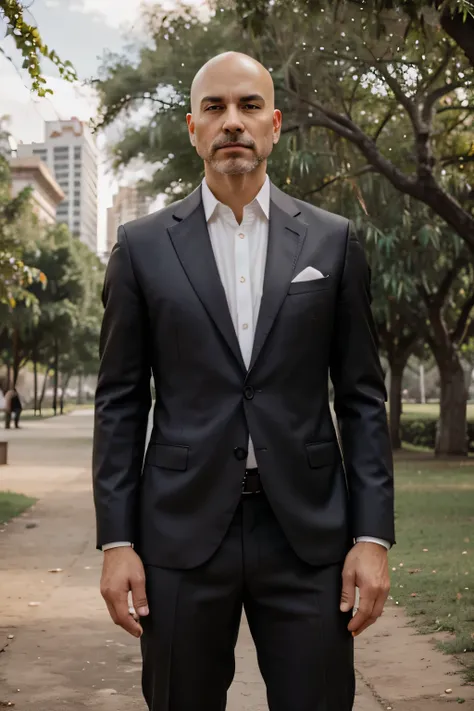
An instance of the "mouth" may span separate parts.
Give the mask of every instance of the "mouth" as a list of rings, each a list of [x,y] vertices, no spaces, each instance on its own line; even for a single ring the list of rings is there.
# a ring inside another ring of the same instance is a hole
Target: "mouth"
[[[221,146],[216,150],[236,149],[236,148],[241,149],[245,149],[250,150],[250,147],[246,145],[238,143],[229,143]]]

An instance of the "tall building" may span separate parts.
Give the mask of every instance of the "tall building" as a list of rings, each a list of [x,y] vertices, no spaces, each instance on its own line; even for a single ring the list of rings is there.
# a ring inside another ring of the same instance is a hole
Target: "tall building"
[[[16,197],[25,187],[31,187],[31,202],[33,210],[41,222],[48,225],[53,225],[56,221],[56,213],[58,205],[64,200],[65,196],[61,188],[52,175],[45,163],[37,155],[25,158],[12,158],[9,162],[11,175],[12,197]]]
[[[134,186],[122,186],[119,190],[113,197],[113,204],[107,211],[107,232],[106,255],[110,255],[112,248],[116,241],[118,227],[122,224],[148,214],[152,200],[150,197],[144,195]]]
[[[44,143],[18,144],[17,154],[20,159],[36,155],[46,164],[65,194],[65,198],[58,207],[56,217],[58,222],[67,224],[72,234],[77,237],[93,251],[97,253],[97,150],[94,138],[87,124],[75,118],[68,120],[49,121],[45,123],[45,139]]]

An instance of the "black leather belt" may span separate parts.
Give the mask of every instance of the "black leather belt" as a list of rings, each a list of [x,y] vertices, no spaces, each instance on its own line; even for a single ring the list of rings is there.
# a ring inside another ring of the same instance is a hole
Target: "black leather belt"
[[[242,483],[242,494],[243,496],[259,494],[262,490],[261,481],[257,467],[253,469],[247,469],[244,476]]]

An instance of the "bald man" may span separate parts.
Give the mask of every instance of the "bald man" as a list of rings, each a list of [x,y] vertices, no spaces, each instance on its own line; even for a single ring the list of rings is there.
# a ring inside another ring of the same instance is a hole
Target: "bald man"
[[[205,180],[190,196],[158,212],[121,226],[107,269],[103,295],[105,310],[100,344],[101,362],[97,389],[94,446],[94,487],[99,549],[105,550],[101,589],[113,621],[142,641],[144,695],[150,711],[223,711],[234,674],[234,650],[243,608],[254,640],[271,711],[350,711],[354,697],[353,640],[380,616],[389,590],[387,550],[394,541],[392,462],[385,407],[386,394],[370,306],[370,279],[366,259],[348,220],[287,196],[271,183],[267,175],[267,159],[280,136],[282,115],[274,106],[273,81],[267,70],[248,56],[229,51],[210,60],[194,77],[187,123],[191,142],[204,163]],[[156,389],[152,432],[145,450],[152,373]],[[327,374],[332,378],[340,438],[330,413]],[[360,591],[360,606],[353,615],[356,585]]]

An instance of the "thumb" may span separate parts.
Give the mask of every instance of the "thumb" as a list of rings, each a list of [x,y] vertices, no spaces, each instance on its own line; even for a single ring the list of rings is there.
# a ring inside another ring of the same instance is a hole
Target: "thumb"
[[[340,609],[343,612],[348,612],[355,606],[355,570],[344,570],[342,576],[343,585],[342,586]]]
[[[139,616],[147,616],[149,613],[145,584],[145,576],[139,576],[139,577],[131,580],[131,588],[133,604],[134,607]]]

